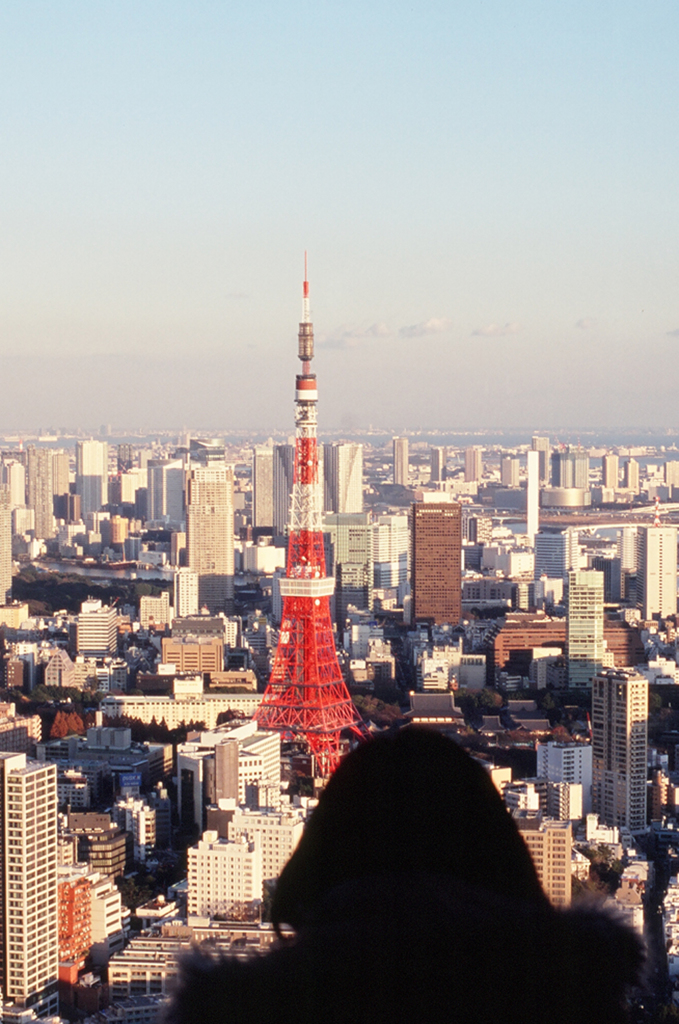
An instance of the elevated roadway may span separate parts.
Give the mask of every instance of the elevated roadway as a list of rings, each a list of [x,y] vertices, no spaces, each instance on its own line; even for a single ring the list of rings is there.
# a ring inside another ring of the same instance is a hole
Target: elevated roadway
[[[572,510],[557,513],[552,510],[540,510],[539,522],[541,526],[574,526],[584,529],[609,528],[636,525],[652,525],[655,517],[655,504],[617,510],[586,509]],[[679,525],[679,503],[666,503],[660,505],[659,512],[661,522],[670,525]],[[493,511],[494,516],[510,522],[525,521],[525,515],[514,513],[504,515],[504,510],[497,509]]]

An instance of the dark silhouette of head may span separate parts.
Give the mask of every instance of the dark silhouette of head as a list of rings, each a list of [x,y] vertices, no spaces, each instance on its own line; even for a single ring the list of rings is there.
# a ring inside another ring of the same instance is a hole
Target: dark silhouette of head
[[[547,906],[530,855],[487,772],[455,743],[434,731],[408,728],[393,736],[371,739],[349,754],[330,779],[295,852],[279,877],[271,914],[277,929],[283,922],[299,929],[312,918],[316,907],[332,889],[348,881],[387,874],[424,873],[451,876],[459,882],[500,895]]]

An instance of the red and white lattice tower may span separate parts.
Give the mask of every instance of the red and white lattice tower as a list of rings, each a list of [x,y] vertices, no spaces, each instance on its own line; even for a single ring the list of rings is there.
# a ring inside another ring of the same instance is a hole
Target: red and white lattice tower
[[[330,596],[334,593],[335,580],[326,575],[322,522],[322,491],[319,477],[317,439],[317,381],[311,367],[314,351],[313,326],[310,319],[308,279],[305,254],[305,277],[303,289],[303,319],[300,324],[298,356],[302,363],[302,372],[296,378],[296,443],[286,576],[279,582],[283,601],[280,635],[270,681],[256,715],[260,728],[281,731],[287,737],[305,740],[322,776],[333,772],[341,758],[340,737],[347,728],[362,737],[365,733],[344,681],[336,654],[330,610]]]

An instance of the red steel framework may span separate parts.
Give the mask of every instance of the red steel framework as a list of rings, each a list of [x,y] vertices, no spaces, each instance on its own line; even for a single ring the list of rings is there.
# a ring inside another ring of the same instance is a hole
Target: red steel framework
[[[302,373],[296,376],[296,443],[286,577],[280,581],[283,602],[280,635],[270,681],[256,715],[260,728],[281,731],[286,738],[303,738],[315,758],[318,772],[325,777],[333,772],[341,757],[340,738],[347,728],[363,739],[366,733],[346,686],[337,659],[330,610],[330,597],[334,591],[334,579],[326,576],[322,523],[322,503],[318,464],[316,404],[318,395],[316,377],[310,368],[314,353],[313,327],[310,319],[308,279],[305,254],[305,277],[303,289],[303,319],[300,324],[298,356],[302,362]]]

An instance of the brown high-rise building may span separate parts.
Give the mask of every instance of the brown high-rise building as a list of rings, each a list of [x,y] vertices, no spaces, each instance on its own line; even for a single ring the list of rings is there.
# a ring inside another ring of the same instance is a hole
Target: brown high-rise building
[[[457,503],[416,503],[411,506],[411,537],[412,555],[411,559],[413,614],[414,619],[428,619],[436,623],[457,623],[461,617],[461,508]]]

